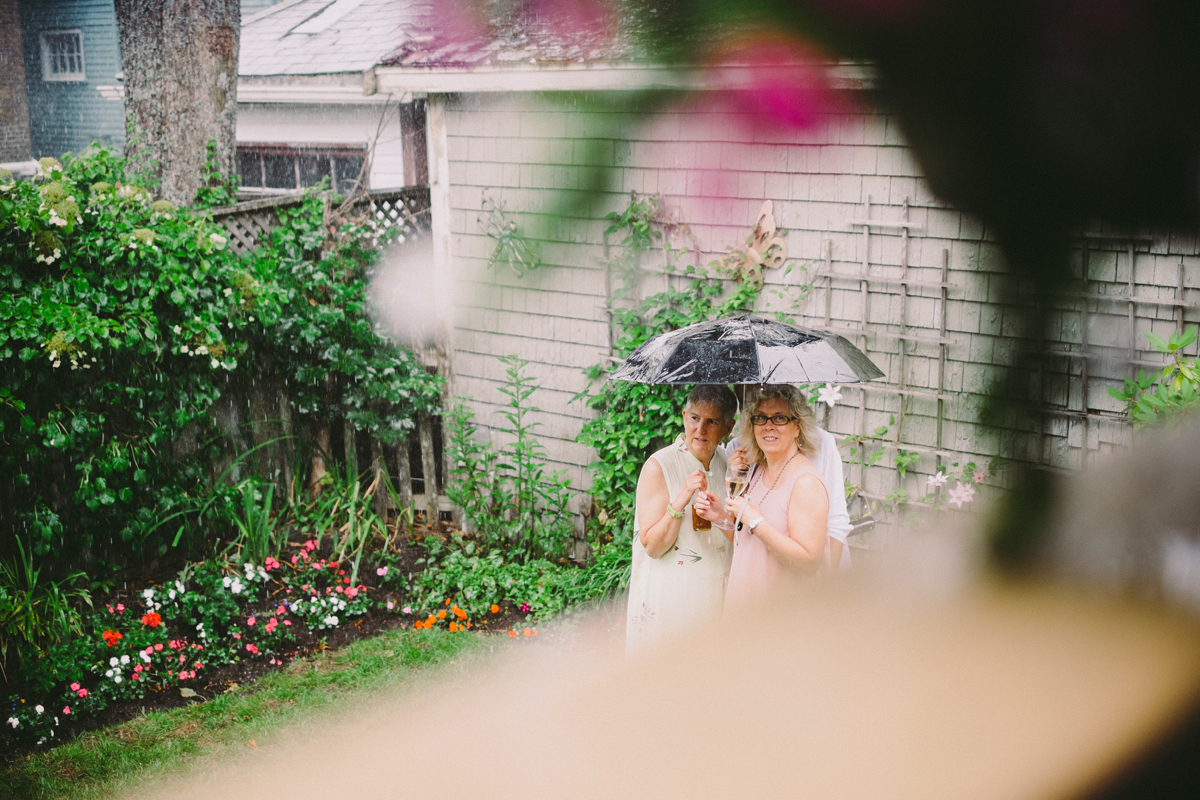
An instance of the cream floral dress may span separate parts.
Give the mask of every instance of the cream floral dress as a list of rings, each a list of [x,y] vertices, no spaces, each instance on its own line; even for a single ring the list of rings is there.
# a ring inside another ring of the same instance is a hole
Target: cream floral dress
[[[632,547],[632,565],[626,623],[626,655],[634,656],[659,642],[721,614],[733,547],[715,525],[708,531],[695,531],[692,525],[691,503],[685,509],[679,533],[674,545],[658,559],[649,556],[640,542],[636,506]],[[658,461],[665,476],[668,496],[675,497],[690,474],[704,465],[684,446],[682,435],[673,443],[650,456]],[[706,474],[709,489],[723,504],[726,492],[726,459],[719,447]]]

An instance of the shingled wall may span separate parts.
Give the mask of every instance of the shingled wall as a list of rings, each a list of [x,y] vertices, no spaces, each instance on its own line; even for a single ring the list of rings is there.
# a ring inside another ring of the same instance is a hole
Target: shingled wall
[[[1067,470],[1129,439],[1130,429],[1104,387],[1139,367],[1164,363],[1143,336],[1150,329],[1164,336],[1196,318],[1195,297],[1198,254],[1196,238],[1166,231],[1114,232],[1097,229],[1080,238],[1075,257],[1080,296],[1059,304],[1053,315],[1040,374],[1042,404],[1052,411],[1047,424],[1017,413],[986,428],[979,423],[985,395],[994,377],[1014,363],[1015,310],[1004,305],[1009,278],[999,248],[979,221],[934,199],[893,118],[866,111],[827,116],[805,131],[764,130],[747,117],[700,104],[644,113],[606,114],[569,102],[554,104],[528,96],[464,96],[447,105],[452,246],[458,314],[453,362],[457,393],[472,399],[481,422],[496,424],[503,370],[496,357],[515,352],[530,360],[542,387],[533,399],[543,410],[543,442],[580,487],[586,487],[589,450],[573,441],[588,412],[569,399],[586,385],[581,370],[604,359],[608,345],[603,214],[626,207],[630,191],[663,195],[666,207],[693,232],[707,260],[746,239],[764,199],[770,199],[794,260],[807,270],[770,271],[763,300],[763,309],[788,309],[806,282],[814,285],[796,320],[799,324],[834,328],[863,348],[888,376],[876,389],[843,388],[843,401],[825,416],[827,428],[844,437],[887,426],[885,454],[870,469],[848,464],[847,479],[864,487],[866,497],[882,497],[898,486],[893,460],[899,447],[922,454],[903,484],[913,497],[925,494],[925,477],[942,466],[973,461],[981,467],[1001,453]],[[479,220],[484,196],[500,201],[523,235],[540,243],[544,267],[522,278],[486,265],[496,243],[485,235]],[[585,197],[595,166],[612,168],[612,180],[593,206],[570,204]],[[651,274],[647,286],[661,286],[666,277]],[[1136,270],[1130,283],[1130,245]]]

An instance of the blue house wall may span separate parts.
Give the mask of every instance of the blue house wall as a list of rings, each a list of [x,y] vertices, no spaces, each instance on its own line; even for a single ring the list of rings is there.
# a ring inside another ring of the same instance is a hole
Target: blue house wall
[[[116,76],[122,70],[115,13],[112,0],[24,0],[20,6],[25,55],[25,66],[31,140],[34,157],[58,156],[65,152],[78,152],[97,139],[121,148],[124,140],[124,108],[121,99],[104,99],[96,87],[121,85]],[[85,81],[46,81],[43,75],[42,32],[50,30],[73,30],[81,31]]]

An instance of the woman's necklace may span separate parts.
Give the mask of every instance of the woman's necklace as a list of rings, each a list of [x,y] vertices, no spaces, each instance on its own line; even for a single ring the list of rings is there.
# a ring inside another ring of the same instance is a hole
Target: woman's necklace
[[[764,494],[760,504],[765,499],[768,494],[776,488],[784,473],[787,467],[795,457],[799,455],[801,451],[798,448],[794,454],[786,461],[780,469],[771,485]],[[765,485],[766,481],[765,478],[767,470],[764,467],[763,475],[760,479],[760,485]]]

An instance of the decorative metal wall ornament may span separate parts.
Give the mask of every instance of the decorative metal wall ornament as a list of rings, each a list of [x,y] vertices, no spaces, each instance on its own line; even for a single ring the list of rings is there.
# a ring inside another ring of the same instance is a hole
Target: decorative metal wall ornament
[[[494,268],[501,263],[506,263],[517,277],[522,277],[528,272],[538,268],[542,262],[537,252],[520,233],[516,222],[509,220],[505,214],[503,201],[494,200],[484,189],[481,206],[482,213],[476,220],[486,235],[497,242],[487,266]]]
[[[775,234],[787,232],[777,228],[773,213],[773,202],[767,199],[761,206],[754,229],[746,240],[745,250],[731,250],[716,262],[717,270],[739,282],[750,282],[760,287],[763,283],[762,268],[780,268],[788,259],[788,248],[783,238]]]

